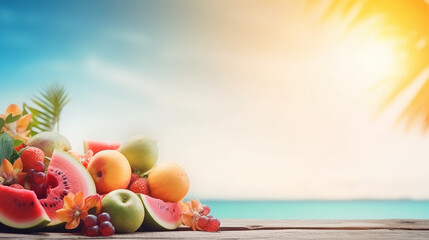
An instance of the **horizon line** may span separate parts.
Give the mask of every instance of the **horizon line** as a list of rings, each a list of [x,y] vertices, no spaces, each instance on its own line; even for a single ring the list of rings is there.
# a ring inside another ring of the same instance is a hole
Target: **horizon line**
[[[345,199],[232,199],[224,198],[226,199],[216,198],[199,198],[200,201],[212,201],[233,202],[317,202],[337,202],[370,201],[423,201],[429,201],[429,199],[425,198],[424,199],[406,198],[384,198],[380,199],[372,198],[367,198]],[[187,200],[193,199],[197,199],[195,198],[185,198],[184,200],[189,201]]]

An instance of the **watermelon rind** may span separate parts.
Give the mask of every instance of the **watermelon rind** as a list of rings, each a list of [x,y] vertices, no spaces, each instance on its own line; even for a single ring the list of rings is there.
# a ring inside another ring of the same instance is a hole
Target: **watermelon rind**
[[[91,195],[96,194],[96,187],[94,182],[91,176],[85,167],[71,155],[68,153],[61,150],[54,150],[51,161],[51,164],[55,156],[58,156],[64,159],[69,163],[81,173],[79,177],[80,182],[86,182],[86,189],[79,189],[79,191],[86,192],[85,196],[84,197]],[[55,227],[55,226],[63,224],[63,222],[59,220],[59,219],[55,217],[51,218],[51,222],[46,226],[49,227]],[[64,169],[65,172],[68,169]],[[49,167],[48,170],[49,172]]]
[[[175,222],[167,222],[162,220],[157,217],[153,209],[149,206],[148,201],[149,196],[142,194],[136,194],[138,195],[142,202],[144,206],[145,212],[145,217],[141,227],[141,230],[155,231],[159,231],[172,230],[177,229],[182,223],[181,219],[177,219],[179,220]]]
[[[15,225],[12,227],[5,224],[0,223],[0,232],[5,232],[22,233],[39,231],[42,229],[44,229],[50,221],[51,220],[46,219],[42,219],[42,221],[33,226],[29,227],[28,226],[20,225],[23,227],[16,227],[16,225]]]
[[[24,223],[14,222],[16,221],[11,221],[6,218],[3,217],[5,216],[0,215],[1,220],[0,220],[2,224],[6,226],[11,228],[24,230],[33,231],[40,229],[46,226],[50,223],[50,221],[49,217],[45,214],[37,218],[32,221]]]

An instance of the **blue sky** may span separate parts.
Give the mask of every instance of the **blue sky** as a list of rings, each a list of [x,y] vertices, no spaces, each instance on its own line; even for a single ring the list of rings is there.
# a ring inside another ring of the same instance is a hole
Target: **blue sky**
[[[162,23],[168,21],[170,6],[161,2],[154,3],[139,1],[130,1],[125,6],[117,1],[81,1],[69,2],[43,1],[38,3],[29,1],[14,1],[12,2],[3,2],[0,15],[1,23],[1,46],[2,57],[0,58],[2,79],[9,78],[16,80],[17,71],[21,73],[19,80],[28,77],[28,81],[51,81],[55,78],[65,78],[58,73],[68,67],[78,67],[73,65],[91,55],[107,59],[113,59],[128,66],[141,67],[152,69],[156,60],[156,52],[162,45],[163,32],[165,27]],[[36,72],[28,73],[29,69],[42,71],[50,67],[58,70],[49,76],[39,76]],[[165,13],[161,17],[159,12]],[[76,81],[83,81],[78,79],[72,79]],[[36,69],[35,64],[39,65]]]
[[[53,81],[63,81],[72,99],[62,115],[60,132],[69,138],[75,150],[82,150],[82,140],[86,138],[109,141],[121,141],[138,132],[157,139],[160,150],[160,161],[176,161],[185,168],[191,179],[190,197],[220,199],[302,199],[411,198],[429,198],[427,191],[427,139],[417,132],[404,133],[393,127],[400,105],[374,118],[378,95],[368,94],[368,89],[382,77],[393,73],[391,69],[397,69],[389,41],[371,38],[371,34],[360,28],[348,35],[341,34],[341,24],[322,26],[314,13],[304,11],[301,1],[274,1],[263,5],[256,1],[179,1],[0,1],[0,109],[4,109],[11,103],[21,104]]]

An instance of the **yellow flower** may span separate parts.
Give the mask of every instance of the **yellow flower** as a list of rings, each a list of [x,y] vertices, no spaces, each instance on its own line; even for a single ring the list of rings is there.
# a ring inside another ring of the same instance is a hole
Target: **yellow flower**
[[[201,216],[203,211],[203,207],[199,200],[194,200],[190,199],[192,200],[184,203],[180,202],[182,212],[181,217],[183,224],[187,226],[192,228],[194,231],[198,229],[198,230],[202,230],[198,227],[198,220],[200,216]]]
[[[21,184],[24,182],[26,173],[22,173],[23,166],[22,162],[20,158],[19,158],[14,162],[13,166],[7,159],[3,159],[3,161],[0,167],[0,184],[5,185],[11,185],[17,183]]]
[[[72,229],[76,228],[79,224],[80,223],[80,219],[84,219],[87,215],[88,214],[84,204],[83,193],[81,192],[76,193],[76,195],[71,192],[64,198],[64,203],[63,208],[56,211],[56,215],[58,219],[62,221],[67,223],[65,226],[66,229]]]
[[[7,133],[12,137],[15,139],[21,140],[25,143],[29,139],[28,135],[30,134],[30,130],[27,130],[28,127],[30,123],[32,116],[31,114],[27,114],[23,116],[22,116],[17,120],[13,122],[9,123],[5,123],[4,127],[0,130],[0,132],[3,131]],[[0,118],[1,118],[6,122],[7,117],[8,117],[11,113],[13,118],[14,117],[22,114],[21,109],[15,104],[10,104],[6,110],[5,114],[0,114]]]

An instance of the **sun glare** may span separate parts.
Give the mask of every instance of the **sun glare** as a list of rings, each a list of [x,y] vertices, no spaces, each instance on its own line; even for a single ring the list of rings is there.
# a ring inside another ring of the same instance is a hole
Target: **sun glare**
[[[392,43],[386,40],[380,39],[362,41],[351,38],[346,38],[342,43],[336,46],[334,50],[330,52],[331,56],[330,57],[335,59],[336,66],[331,66],[339,68],[340,76],[336,77],[339,85],[350,93],[356,93],[359,95],[367,93],[372,88],[381,82],[398,73],[397,61],[398,57]]]
[[[396,56],[392,47],[388,42],[380,41],[375,42],[367,42],[360,46],[356,48],[350,49],[350,54],[352,57],[351,61],[351,65],[355,66],[358,71],[357,75],[360,75],[360,79],[365,83],[365,78],[372,79],[369,83],[371,84],[373,80],[378,80],[383,78],[395,72],[395,62]]]
[[[389,68],[388,74],[383,80],[384,95],[379,104],[380,111],[384,111],[389,106],[398,102],[405,92],[417,84],[418,86],[408,100],[400,115],[399,120],[410,126],[415,124],[423,126],[424,133],[429,129],[429,81],[427,72],[429,59],[429,47],[426,42],[429,37],[429,33],[427,25],[429,21],[429,8],[428,1],[418,0],[401,1],[381,0],[377,1],[369,0],[353,0],[347,1],[336,0],[328,2],[323,18],[343,23],[348,30],[360,28],[362,34],[357,39],[363,38],[372,33],[377,36],[396,41],[396,50],[399,56],[392,56],[393,66],[389,66],[388,56],[396,51],[386,51],[383,46],[379,47],[375,44],[364,48],[370,51],[375,50],[376,52],[362,55],[358,54],[362,60],[367,59],[362,68],[362,74],[366,71],[376,77],[384,74],[383,69]]]

